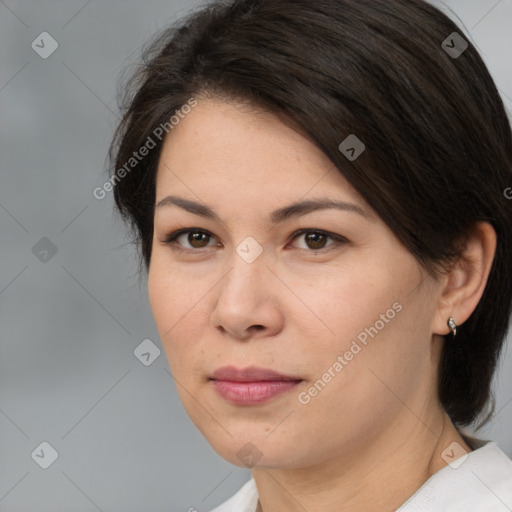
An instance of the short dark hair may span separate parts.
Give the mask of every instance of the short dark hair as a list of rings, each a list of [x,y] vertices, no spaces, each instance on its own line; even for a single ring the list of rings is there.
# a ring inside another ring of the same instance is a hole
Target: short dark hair
[[[120,180],[116,173],[149,138],[157,126],[161,126],[191,98],[209,97],[241,102],[275,113],[318,146],[430,274],[442,271],[460,255],[460,241],[466,231],[479,220],[491,223],[499,241],[487,285],[476,309],[453,338],[447,336],[439,370],[439,400],[456,426],[471,425],[494,401],[490,386],[508,327],[512,298],[512,203],[503,192],[512,185],[512,133],[502,100],[482,59],[470,41],[461,55],[447,52],[447,46],[464,50],[459,38],[466,39],[453,22],[437,8],[422,0],[243,0],[231,2],[215,2],[201,8],[162,33],[145,52],[143,64],[125,88],[127,108],[113,140],[110,153],[113,164],[111,179],[115,179],[114,196],[117,209],[132,228],[146,271],[150,264],[153,229],[156,173],[162,140]],[[350,162],[339,150],[340,142],[353,133],[367,146],[359,158]]]

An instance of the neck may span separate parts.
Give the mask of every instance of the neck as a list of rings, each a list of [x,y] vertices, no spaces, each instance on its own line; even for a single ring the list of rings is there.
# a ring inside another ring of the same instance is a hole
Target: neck
[[[406,420],[393,425],[377,439],[366,443],[349,453],[345,453],[313,466],[289,469],[271,468],[255,468],[252,473],[256,483],[260,500],[256,512],[320,512],[361,512],[369,510],[394,511],[402,504],[435,473],[447,465],[442,456],[443,451],[454,441],[469,453],[471,450],[446,414],[440,410],[427,425],[422,421],[410,415],[410,411],[405,411]]]

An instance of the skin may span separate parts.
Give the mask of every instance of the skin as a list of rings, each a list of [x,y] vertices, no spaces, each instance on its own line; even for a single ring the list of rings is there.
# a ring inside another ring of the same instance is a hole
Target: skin
[[[153,247],[148,278],[148,292],[153,314],[183,405],[196,426],[220,455],[235,465],[244,466],[237,452],[257,448],[252,469],[260,497],[258,511],[338,511],[396,510],[433,474],[447,464],[440,454],[454,441],[468,453],[470,449],[439,404],[436,387],[438,364],[449,316],[453,316],[459,328],[474,310],[483,292],[495,249],[496,237],[489,224],[477,224],[469,235],[464,256],[448,272],[432,278],[315,145],[273,115],[232,103],[204,98],[166,137],[157,172],[156,205],[170,194],[208,205],[220,219],[205,218],[171,203],[155,208]],[[216,368],[227,365],[244,368],[252,364],[304,379],[295,389],[260,405],[235,405],[222,399],[209,379]],[[376,323],[396,302],[403,308],[304,406],[297,395],[308,390],[344,354],[362,331]],[[357,205],[365,214],[335,209],[318,210],[272,225],[270,213],[294,202],[315,198],[335,199]],[[264,251],[250,264],[237,254],[236,248],[247,237],[253,237]],[[181,228],[198,228],[211,236],[195,238],[183,235],[171,245],[162,243],[166,236]],[[309,235],[293,236],[297,229],[320,230],[345,237],[345,243],[320,236],[320,243]]]

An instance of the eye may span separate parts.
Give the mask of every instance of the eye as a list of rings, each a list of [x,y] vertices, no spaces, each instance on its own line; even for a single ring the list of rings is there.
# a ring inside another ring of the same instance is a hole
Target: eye
[[[214,240],[212,234],[204,230],[193,228],[189,228],[176,231],[166,236],[161,242],[165,245],[174,245],[177,250],[189,250],[202,249],[208,247],[210,242]],[[212,246],[218,246],[218,243],[214,243]]]
[[[173,249],[178,251],[199,252],[198,249],[205,249],[209,247],[221,247],[220,243],[216,241],[213,235],[207,231],[197,228],[187,228],[175,231],[166,236],[161,242],[162,244],[172,246]],[[291,237],[292,240],[303,240],[302,244],[297,247],[298,249],[310,252],[319,252],[334,245],[345,244],[349,241],[342,236],[314,229],[303,229],[294,233]]]
[[[308,229],[304,229],[295,233],[292,237],[293,240],[302,239],[303,243],[302,247],[298,247],[299,249],[315,251],[318,251],[340,243],[348,243],[348,240],[344,237],[319,230]],[[331,243],[327,243],[330,239]]]

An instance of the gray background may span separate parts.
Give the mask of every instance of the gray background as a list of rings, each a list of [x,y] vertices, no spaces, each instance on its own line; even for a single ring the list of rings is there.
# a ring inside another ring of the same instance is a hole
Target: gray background
[[[102,202],[94,198],[91,191],[105,182],[106,151],[117,120],[116,85],[121,71],[136,61],[141,43],[200,2],[112,0],[108,1],[0,0],[0,162],[3,182],[0,191],[0,222],[3,240],[0,271],[1,343],[0,376],[0,511],[166,511],[209,510],[232,494],[250,476],[248,471],[232,466],[215,454],[182,410],[164,353],[146,367],[132,353],[142,340],[149,339],[161,346],[147,302],[144,280],[138,282],[135,256],[120,221],[113,214],[111,192]],[[460,18],[483,55],[501,91],[508,110],[512,112],[512,0],[455,0],[446,2]],[[478,437],[496,440],[501,448],[512,457],[512,358],[509,341],[496,383],[498,415]],[[60,45],[50,57],[44,60],[30,47],[33,40],[47,30]],[[42,469],[30,455],[45,440],[60,454],[48,469]]]

